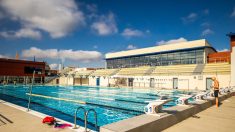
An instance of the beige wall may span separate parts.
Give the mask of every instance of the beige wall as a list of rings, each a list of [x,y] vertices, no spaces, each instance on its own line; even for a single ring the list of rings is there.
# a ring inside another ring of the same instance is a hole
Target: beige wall
[[[230,74],[217,75],[213,74],[211,75],[205,75],[203,79],[204,81],[203,82],[203,86],[206,86],[206,78],[210,78],[214,76],[218,79],[220,86],[221,87],[226,87],[230,86]]]
[[[211,74],[213,75],[180,75],[162,76],[154,76],[150,77],[146,76],[142,77],[134,77],[134,87],[142,87],[142,88],[146,87],[150,87],[150,78],[154,78],[155,79],[154,83],[155,83],[154,87],[157,88],[173,89],[173,78],[178,78],[178,89],[187,90],[206,90],[206,78],[211,78],[214,76],[216,76],[218,79],[220,83],[220,87],[225,87],[229,86],[230,78],[230,74],[221,75],[217,75]]]
[[[62,85],[67,85],[68,84],[67,81],[68,80],[67,77],[63,77],[65,76],[59,78],[59,84]]]
[[[208,78],[217,77],[220,83],[220,87],[225,87],[230,86],[230,81],[233,86],[235,82],[234,77],[234,69],[233,64],[234,66],[234,61],[232,61],[231,68],[232,69],[231,74],[233,75],[227,74],[216,74],[194,75],[169,75],[163,76],[165,75],[153,76],[134,76],[130,77],[126,76],[122,76],[122,78],[134,78],[133,85],[135,87],[146,88],[144,87],[149,88],[150,86],[150,78],[154,78],[154,87],[157,88],[173,89],[173,78],[178,78],[178,89],[187,90],[187,89],[192,90],[206,90],[206,78]],[[80,82],[79,78],[75,79],[71,77],[60,77],[60,85],[71,85],[75,84],[76,85],[80,85]],[[118,77],[121,78],[121,76],[114,76],[112,77],[100,77],[100,86],[102,86],[107,87],[110,83],[112,86],[116,83],[114,77]],[[87,79],[83,78],[83,85],[88,85],[88,80],[90,86],[96,86],[96,78],[98,77],[90,77]],[[234,59],[234,52],[232,58]],[[232,80],[231,78],[232,75]]]
[[[81,80],[81,84],[80,82],[80,78],[75,78],[74,81],[74,85],[81,85],[82,82],[82,85],[88,85],[89,83],[89,79],[87,78],[82,78]]]
[[[75,86],[76,85],[80,85],[80,78],[75,78],[74,81]]]
[[[68,85],[74,85],[74,78],[70,76],[68,78]]]
[[[105,77],[100,77],[100,86],[102,86],[106,87],[110,84],[108,83],[112,84],[115,84],[115,80],[112,78],[107,77],[103,78]],[[94,86],[96,86],[96,79],[97,77],[92,78],[94,77],[89,77],[89,85]]]
[[[96,86],[96,77],[89,77],[89,85],[92,86]]]
[[[74,80],[73,77],[69,76],[67,77],[63,76],[59,78],[59,85],[73,85],[74,84]]]
[[[57,79],[61,80],[58,78],[60,77],[58,77],[54,79],[48,83],[47,84],[53,85],[57,85]]]

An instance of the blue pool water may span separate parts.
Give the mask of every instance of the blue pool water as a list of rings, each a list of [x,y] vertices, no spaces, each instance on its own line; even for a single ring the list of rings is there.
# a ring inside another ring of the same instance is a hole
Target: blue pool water
[[[31,109],[71,122],[73,122],[73,118],[75,110],[79,106],[84,106],[87,110],[91,108],[95,109],[97,113],[98,119],[98,126],[102,126],[108,124],[136,116],[144,113],[143,110],[147,103],[144,101],[149,101],[158,99],[160,95],[166,95],[170,97],[175,100],[177,99],[179,95],[184,93],[179,91],[167,90],[145,89],[116,88],[102,88],[98,87],[78,86],[69,86],[65,87],[61,86],[33,86],[32,94],[34,94],[52,97],[74,100],[75,101],[83,101],[87,104],[81,104],[74,102],[63,101],[41,97],[32,96],[31,100],[32,102]],[[28,97],[29,86],[0,86],[0,99],[25,107],[27,107],[27,103]],[[88,116],[88,120],[89,124],[88,127],[94,130],[95,119],[92,113]],[[84,118],[82,111],[77,113],[78,117],[78,124],[83,126]],[[168,103],[163,107],[170,107],[176,105],[174,101]]]

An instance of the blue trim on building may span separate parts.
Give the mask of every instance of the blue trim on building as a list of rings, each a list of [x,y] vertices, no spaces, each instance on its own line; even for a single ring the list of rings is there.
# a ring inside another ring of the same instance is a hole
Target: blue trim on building
[[[198,50],[201,49],[210,48],[216,52],[217,52],[213,47],[207,46],[200,46],[202,47],[191,48],[183,49],[173,50],[167,51],[157,52],[149,53],[134,55],[127,56],[117,57],[105,59],[106,60],[119,59],[133,57],[137,57],[150,55],[154,55],[166,53],[180,52],[181,50],[181,52],[184,51]]]

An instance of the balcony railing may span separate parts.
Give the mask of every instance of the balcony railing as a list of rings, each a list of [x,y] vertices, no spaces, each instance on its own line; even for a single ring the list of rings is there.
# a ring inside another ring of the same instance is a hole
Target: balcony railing
[[[218,57],[214,58],[207,58],[207,63],[227,63],[225,62],[230,63],[230,57]]]

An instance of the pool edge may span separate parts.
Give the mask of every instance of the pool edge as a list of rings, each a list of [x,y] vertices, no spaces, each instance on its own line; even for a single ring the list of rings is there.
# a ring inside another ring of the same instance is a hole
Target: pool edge
[[[197,104],[193,104],[188,106],[175,106],[168,108],[164,109],[164,111],[168,113],[166,113],[162,116],[161,117],[157,116],[153,116],[144,114],[142,115],[131,118],[117,122],[103,126],[100,127],[100,132],[137,132],[146,131],[150,132],[161,131],[180,122],[185,119],[202,111],[214,105],[215,103],[214,98],[206,101],[198,102]],[[222,101],[234,95],[235,93],[235,92],[231,92],[231,93],[224,95],[223,95],[219,97],[220,101]],[[171,111],[173,113],[169,113]]]
[[[33,110],[31,110],[27,112],[27,108],[11,103],[4,100],[0,99],[0,102],[5,102],[1,104],[3,104],[11,107],[24,112],[29,114],[33,115],[42,119],[47,116],[51,116],[49,115],[47,115],[43,113]],[[84,132],[85,128],[81,126],[79,126],[79,129],[73,129],[73,127],[69,127],[70,130],[76,132]],[[59,118],[54,117],[57,118],[55,119],[63,123],[70,124],[73,126],[74,126],[74,124],[67,121],[63,120]],[[92,130],[90,130],[92,129],[86,128],[90,131],[88,132],[96,132]]]

